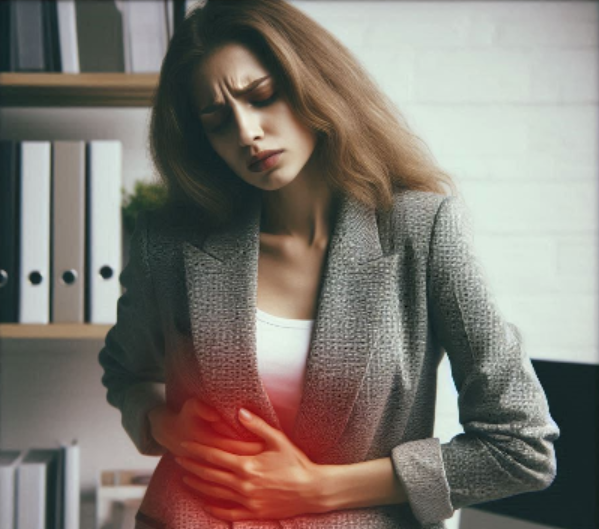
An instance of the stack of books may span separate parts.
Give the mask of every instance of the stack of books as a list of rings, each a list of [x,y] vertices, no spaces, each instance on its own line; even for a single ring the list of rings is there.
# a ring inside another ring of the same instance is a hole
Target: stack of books
[[[61,72],[65,73],[106,72],[150,73],[159,71],[170,40],[175,29],[196,2],[187,0],[3,0],[0,3],[0,72]]]
[[[122,270],[122,246],[123,242],[121,208],[122,186],[122,143],[118,140],[67,141],[22,141],[2,140],[0,144],[0,323],[74,323],[115,324],[117,317],[117,301],[121,294],[119,275]]]
[[[13,450],[0,450],[0,529],[78,529],[80,508],[80,455],[78,443],[74,441],[71,445],[64,445],[59,448],[47,449]]]

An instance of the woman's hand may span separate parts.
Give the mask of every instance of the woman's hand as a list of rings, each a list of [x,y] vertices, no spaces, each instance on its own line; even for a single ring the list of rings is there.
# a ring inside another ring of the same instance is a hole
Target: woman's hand
[[[264,439],[266,446],[263,452],[247,456],[235,455],[199,442],[183,443],[192,458],[176,458],[177,462],[191,473],[182,480],[205,498],[210,497],[235,502],[241,506],[228,509],[209,504],[204,508],[215,517],[230,521],[265,519],[279,519],[307,513],[326,512],[320,501],[319,486],[319,465],[315,464],[280,431],[272,427],[258,416],[251,414],[251,420],[244,419],[240,413],[241,422],[247,429]]]
[[[178,413],[174,413],[165,405],[152,409],[148,414],[152,435],[156,441],[174,455],[192,458],[196,457],[180,445],[183,441],[193,441],[238,455],[252,455],[260,453],[264,448],[264,443],[236,440],[226,436],[228,428],[215,410],[198,399],[190,398],[184,404]]]

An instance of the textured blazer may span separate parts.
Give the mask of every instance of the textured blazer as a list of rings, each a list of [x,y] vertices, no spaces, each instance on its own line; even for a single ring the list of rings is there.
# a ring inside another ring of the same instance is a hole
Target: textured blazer
[[[561,431],[551,417],[546,397],[523,346],[517,327],[503,318],[474,253],[469,211],[461,198],[422,191],[397,191],[392,212],[374,210],[345,195],[336,211],[321,284],[301,403],[291,441],[317,464],[349,464],[391,456],[394,471],[407,491],[408,503],[342,510],[269,521],[224,522],[204,512],[201,499],[180,480],[185,472],[151,436],[146,412],[164,402],[177,411],[188,398],[197,397],[216,409],[240,440],[258,440],[237,419],[237,409],[245,407],[281,430],[280,424],[259,376],[256,355],[256,303],[261,201],[255,197],[232,225],[218,230],[204,230],[193,214],[168,214],[163,211],[140,214],[131,242],[130,260],[118,279],[126,289],[118,302],[118,321],[109,331],[99,355],[108,402],[122,411],[122,424],[141,454],[161,456],[137,515],[137,528],[303,528],[442,529],[457,508],[548,487],[557,475],[554,443]],[[438,364],[447,352],[458,395],[459,417],[464,431],[445,443],[433,436]]]

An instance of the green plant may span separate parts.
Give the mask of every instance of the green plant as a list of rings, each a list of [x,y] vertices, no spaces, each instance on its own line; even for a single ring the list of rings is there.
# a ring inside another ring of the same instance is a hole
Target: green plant
[[[140,211],[158,209],[166,202],[167,194],[166,188],[161,184],[136,181],[133,194],[128,194],[124,188],[121,188],[123,198],[122,207],[122,214],[124,229],[127,232],[132,233],[134,229],[137,215]]]

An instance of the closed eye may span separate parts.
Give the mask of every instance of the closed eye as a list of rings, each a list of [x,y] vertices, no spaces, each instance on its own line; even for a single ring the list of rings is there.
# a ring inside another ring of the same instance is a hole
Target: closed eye
[[[252,102],[253,105],[258,107],[262,107],[267,106],[276,100],[278,95],[275,91],[271,96],[263,100],[255,101]]]
[[[261,100],[257,100],[251,101],[251,104],[256,107],[260,108],[268,106],[274,102],[278,97],[278,93],[274,92],[272,95],[265,99]],[[226,126],[228,122],[228,118],[226,118],[219,125],[214,128],[210,129],[208,132],[212,134],[217,134],[222,131]]]

